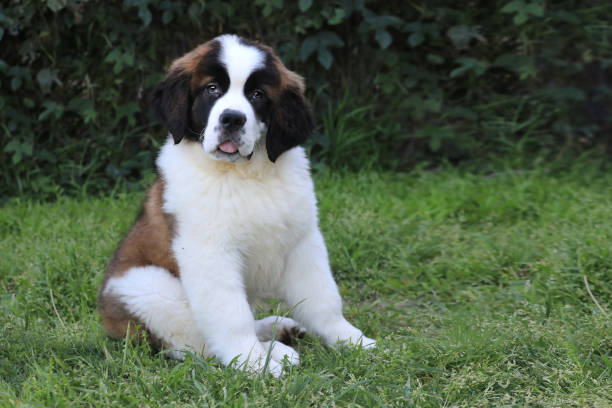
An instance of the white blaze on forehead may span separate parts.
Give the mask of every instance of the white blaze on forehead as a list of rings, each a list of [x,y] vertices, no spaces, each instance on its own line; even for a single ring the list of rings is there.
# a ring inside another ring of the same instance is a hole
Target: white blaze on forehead
[[[238,158],[236,150],[242,158],[252,155],[257,142],[263,135],[266,128],[265,124],[257,117],[253,107],[247,98],[244,87],[249,76],[255,71],[265,67],[266,54],[255,47],[242,43],[239,37],[232,35],[224,35],[216,38],[220,46],[219,62],[224,66],[230,81],[229,87],[215,102],[209,114],[207,125],[203,133],[202,145],[205,152],[212,156],[215,160],[234,161]],[[244,114],[245,120],[239,132],[229,135],[224,129],[220,122],[221,115],[228,109],[234,110]],[[235,145],[227,145],[228,139],[234,138],[230,141]]]
[[[224,35],[217,38],[221,44],[221,50],[220,61],[225,65],[230,81],[230,87],[238,86],[242,88],[251,73],[257,69],[264,67],[264,56],[262,52],[255,47],[246,45],[241,43],[239,37],[232,35]]]

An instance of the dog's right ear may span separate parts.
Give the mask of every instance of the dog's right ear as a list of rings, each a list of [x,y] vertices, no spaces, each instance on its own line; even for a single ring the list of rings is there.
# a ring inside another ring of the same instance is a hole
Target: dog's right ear
[[[191,106],[190,85],[191,75],[184,72],[170,72],[166,78],[154,87],[151,94],[150,103],[157,118],[163,122],[173,136],[175,144],[178,144],[189,130],[189,122]]]

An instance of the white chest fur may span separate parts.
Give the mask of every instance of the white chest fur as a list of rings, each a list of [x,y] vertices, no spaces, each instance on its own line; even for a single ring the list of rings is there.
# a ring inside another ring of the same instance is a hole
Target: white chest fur
[[[184,256],[189,256],[200,247],[202,252],[217,250],[227,251],[239,259],[247,292],[252,296],[266,296],[275,290],[274,284],[283,270],[289,253],[313,228],[317,228],[316,201],[306,158],[302,148],[294,148],[279,158],[276,163],[271,163],[263,152],[256,152],[250,162],[238,165],[213,161],[206,157],[199,143],[182,142],[176,146],[169,140],[160,153],[157,163],[165,181],[164,210],[174,215],[176,220],[176,235],[173,245],[180,268],[182,263],[181,254],[185,248],[192,248]]]

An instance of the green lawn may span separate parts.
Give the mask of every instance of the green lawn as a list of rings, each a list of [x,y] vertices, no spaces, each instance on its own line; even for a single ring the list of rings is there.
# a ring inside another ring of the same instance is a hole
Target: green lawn
[[[612,390],[612,174],[588,164],[553,174],[544,170],[510,171],[480,176],[451,169],[400,175],[373,173],[350,174],[325,172],[316,177],[321,224],[330,252],[331,263],[345,302],[345,313],[348,319],[380,342],[375,351],[326,348],[317,338],[308,337],[298,344],[302,364],[282,378],[255,377],[220,366],[214,359],[189,358],[184,362],[171,361],[142,347],[105,338],[96,313],[96,291],[107,259],[137,213],[142,194],[126,194],[113,199],[63,199],[50,205],[14,200],[0,210],[0,406],[258,406],[262,407],[377,406],[448,406],[611,407]],[[261,307],[261,315],[269,314],[276,306],[272,302]]]

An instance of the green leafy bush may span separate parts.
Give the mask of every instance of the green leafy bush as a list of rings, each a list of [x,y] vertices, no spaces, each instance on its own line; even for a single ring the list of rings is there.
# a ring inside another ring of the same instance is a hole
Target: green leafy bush
[[[224,32],[234,32],[273,45],[288,66],[306,76],[320,125],[309,146],[313,158],[324,165],[356,168],[366,165],[382,168],[405,169],[420,161],[481,159],[499,154],[558,154],[606,145],[611,130],[612,3],[597,1],[557,1],[521,0],[459,3],[448,1],[431,1],[299,0],[212,1],[140,0],[110,1],[91,0],[11,0],[0,5],[0,73],[1,171],[0,198],[24,193],[51,199],[59,194],[102,193],[118,185],[130,185],[151,168],[156,148],[165,138],[165,131],[153,120],[146,103],[147,89],[162,77],[167,63],[198,43]]]

